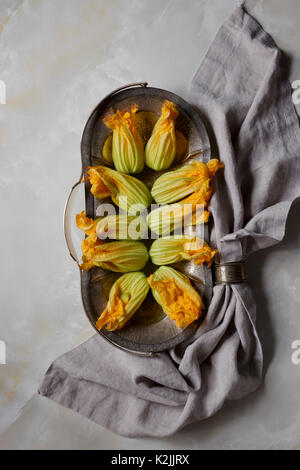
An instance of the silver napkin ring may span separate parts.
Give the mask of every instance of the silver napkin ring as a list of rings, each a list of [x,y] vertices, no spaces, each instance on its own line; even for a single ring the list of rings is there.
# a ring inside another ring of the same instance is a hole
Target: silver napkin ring
[[[231,284],[243,283],[246,279],[245,274],[244,262],[228,262],[230,263],[214,264],[214,276],[215,284],[217,285],[226,284],[224,285]]]

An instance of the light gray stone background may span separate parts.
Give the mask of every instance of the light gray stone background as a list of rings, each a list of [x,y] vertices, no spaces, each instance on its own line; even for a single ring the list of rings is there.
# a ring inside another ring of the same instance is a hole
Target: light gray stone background
[[[259,391],[239,402],[227,404],[224,409],[208,421],[189,427],[168,439],[126,439],[113,434],[82,417],[34,394],[44,373],[54,358],[91,337],[93,332],[83,312],[80,295],[78,269],[67,253],[62,230],[62,214],[68,192],[80,173],[80,140],[83,127],[93,107],[110,91],[124,84],[146,80],[152,85],[167,89],[187,98],[190,80],[221,25],[237,4],[235,0],[0,0],[0,78],[7,84],[7,105],[0,105],[0,138],[1,278],[0,339],[7,343],[7,365],[0,365],[0,449],[7,449],[247,449],[295,449],[300,447],[300,366],[292,365],[292,342],[300,339],[299,206],[294,208],[288,222],[286,239],[280,246],[257,255],[249,260],[248,277],[256,295],[258,306],[258,326],[265,354],[265,380]],[[300,79],[300,0],[254,0],[246,2],[248,9],[274,37],[278,44],[292,59],[290,73],[291,80]]]

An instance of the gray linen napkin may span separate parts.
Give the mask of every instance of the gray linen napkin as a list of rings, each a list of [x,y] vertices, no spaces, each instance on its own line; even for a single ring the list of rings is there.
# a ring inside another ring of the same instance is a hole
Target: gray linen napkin
[[[224,261],[239,261],[255,251],[278,243],[284,236],[287,216],[293,201],[300,196],[300,173],[299,169],[300,137],[298,120],[291,101],[291,86],[284,80],[281,54],[272,39],[242,7],[238,7],[230,18],[221,28],[193,80],[190,100],[206,118],[214,132],[220,158],[225,164],[225,171],[218,174],[216,183],[217,187],[210,206],[214,219],[212,241],[217,244]],[[262,352],[255,326],[255,304],[249,286],[245,283],[231,286],[216,286],[206,320],[189,341],[170,351],[158,354],[151,358],[140,357],[118,350],[96,335],[88,341],[55,361],[48,371],[40,388],[40,393],[124,436],[169,436],[190,423],[205,419],[220,409],[225,401],[238,399],[253,391],[259,386],[262,376]]]

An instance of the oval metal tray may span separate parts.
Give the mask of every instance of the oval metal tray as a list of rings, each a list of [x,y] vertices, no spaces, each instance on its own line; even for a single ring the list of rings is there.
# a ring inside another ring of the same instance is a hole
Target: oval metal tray
[[[179,329],[164,313],[150,293],[138,311],[122,330],[115,332],[103,330],[99,332],[96,327],[96,322],[106,305],[111,285],[121,275],[98,268],[94,268],[88,272],[81,272],[81,287],[83,304],[87,317],[97,332],[107,340],[118,347],[134,353],[148,355],[174,347],[186,339],[193,333],[205,316],[205,312],[199,320],[184,330]],[[101,155],[103,144],[111,131],[103,124],[103,118],[119,109],[123,110],[128,109],[134,104],[138,105],[140,111],[151,111],[159,115],[164,101],[168,99],[176,104],[179,111],[179,115],[176,122],[176,128],[182,132],[188,140],[188,150],[189,158],[196,158],[205,162],[210,159],[210,143],[203,122],[195,109],[180,97],[168,91],[156,88],[147,87],[146,83],[127,86],[117,90],[101,101],[92,113],[84,129],[81,146],[82,164],[83,175],[88,166],[104,164],[101,160]],[[211,270],[204,266],[197,266],[192,262],[181,262],[174,267],[187,275],[204,300],[206,307],[209,303],[212,295],[212,279]],[[90,191],[90,185],[88,181],[85,185],[85,200],[87,216],[94,218],[97,216],[97,209],[102,202],[94,198]],[[162,174],[146,168],[141,174],[134,176],[141,179],[150,188],[157,177]],[[70,241],[70,230],[65,222],[66,237],[71,256],[78,262]],[[199,227],[199,236],[208,240],[208,225]],[[147,274],[155,271],[158,267],[149,262],[143,271]],[[177,167],[183,161],[174,163]],[[151,239],[145,243],[151,246]]]

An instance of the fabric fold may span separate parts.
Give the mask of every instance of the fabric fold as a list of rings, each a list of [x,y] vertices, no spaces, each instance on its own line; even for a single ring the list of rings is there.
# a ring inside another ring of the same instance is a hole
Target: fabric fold
[[[220,158],[226,168],[217,175],[215,192],[210,204],[214,223],[211,234],[211,244],[218,247],[222,261],[244,261],[251,253],[278,243],[284,236],[287,217],[293,201],[300,197],[300,175],[299,164],[300,142],[299,122],[292,103],[290,85],[286,79],[281,54],[272,39],[255,20],[239,6],[221,28],[192,81],[190,100],[209,124],[213,132]],[[263,361],[261,345],[256,330],[256,308],[250,287],[244,283],[230,286],[215,286],[211,303],[204,321],[191,338],[174,349],[149,358],[137,356],[118,350],[97,335],[79,347],[57,359],[49,369],[40,388],[41,394],[76,411],[115,432],[128,437],[152,436],[159,437],[171,435],[187,425],[207,418],[217,412],[227,400],[236,400],[256,390],[261,381]]]

